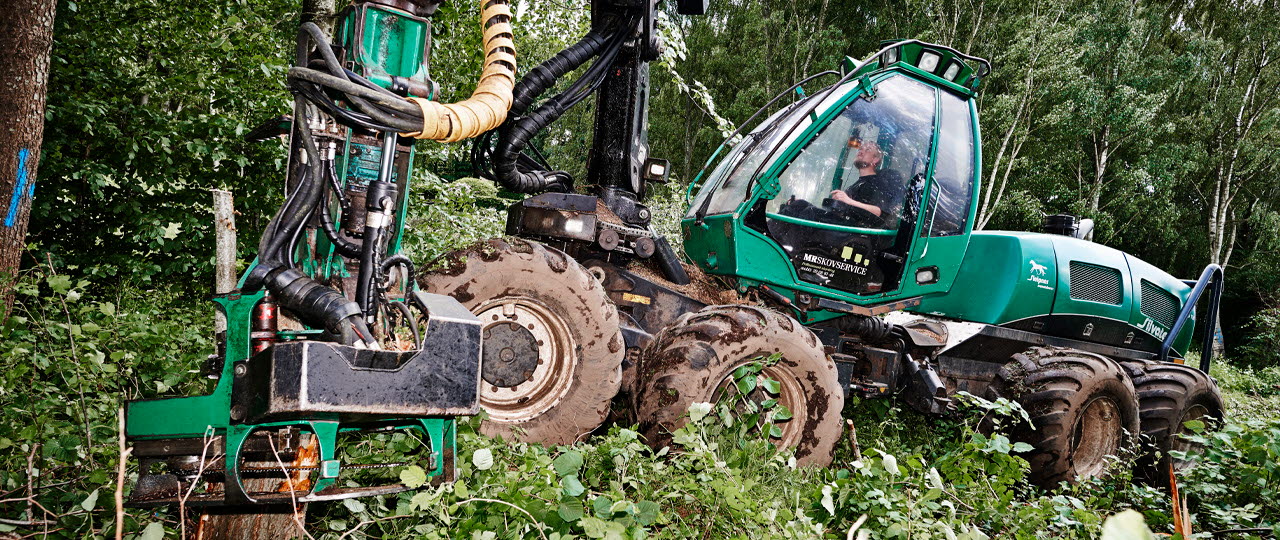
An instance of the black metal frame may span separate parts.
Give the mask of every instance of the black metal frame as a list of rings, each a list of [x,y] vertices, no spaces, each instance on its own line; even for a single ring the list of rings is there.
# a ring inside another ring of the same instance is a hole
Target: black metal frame
[[[1175,341],[1190,317],[1207,287],[1210,292],[1209,306],[1205,318],[1210,326],[1204,333],[1201,342],[1201,356],[1199,369],[1207,374],[1210,368],[1213,352],[1214,325],[1216,324],[1224,282],[1223,268],[1216,264],[1210,264],[1205,268],[1197,281],[1186,280],[1183,282],[1194,287],[1162,345],[1159,356],[1160,361],[1167,362]]]

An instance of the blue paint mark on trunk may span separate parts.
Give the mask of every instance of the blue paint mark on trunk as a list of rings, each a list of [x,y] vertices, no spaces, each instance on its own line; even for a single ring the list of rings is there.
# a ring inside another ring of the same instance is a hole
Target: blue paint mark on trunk
[[[18,210],[24,197],[29,198],[33,197],[34,187],[34,181],[29,181],[26,163],[29,153],[28,149],[21,149],[18,153],[18,160],[16,178],[15,184],[13,189],[9,208],[4,221],[4,227],[13,227],[17,217]]]

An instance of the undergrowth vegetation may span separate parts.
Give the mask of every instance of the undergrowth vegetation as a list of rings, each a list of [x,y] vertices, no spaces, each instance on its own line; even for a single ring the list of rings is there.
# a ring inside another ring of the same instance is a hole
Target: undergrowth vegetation
[[[1130,481],[1130,460],[1117,460],[1111,477],[1049,492],[1027,485],[1022,448],[1001,434],[984,435],[974,428],[984,415],[1022,422],[1017,406],[968,398],[960,414],[940,420],[903,410],[884,400],[851,403],[847,412],[858,427],[859,456],[849,441],[840,445],[835,465],[826,469],[797,468],[791,456],[773,450],[759,420],[726,414],[727,404],[694,406],[689,425],[674,435],[680,449],[651,450],[625,421],[575,446],[550,448],[477,436],[471,423],[460,428],[460,482],[426,487],[408,493],[311,506],[307,529],[317,538],[848,538],[891,538],[1097,537],[1107,517],[1126,509],[1138,509],[1154,531],[1170,531],[1168,495]],[[197,374],[211,346],[211,316],[195,299],[127,286],[99,291],[46,269],[27,273],[21,284],[15,313],[0,330],[0,500],[0,535],[44,534],[67,538],[110,537],[115,529],[113,494],[119,456],[117,414],[123,400],[206,392],[208,381]],[[1243,537],[1270,535],[1280,522],[1280,425],[1275,370],[1249,371],[1222,364],[1214,371],[1227,393],[1233,416],[1221,431],[1199,435],[1208,450],[1188,458],[1199,464],[1180,480],[1199,532],[1246,530]],[[178,531],[176,512],[128,510],[124,525],[130,536],[151,539]],[[411,466],[400,474],[407,483],[424,483]],[[131,468],[126,486],[137,476]]]

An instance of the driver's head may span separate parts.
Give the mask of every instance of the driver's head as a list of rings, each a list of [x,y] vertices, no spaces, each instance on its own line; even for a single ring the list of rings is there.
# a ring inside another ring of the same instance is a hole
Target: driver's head
[[[870,168],[874,169],[878,169],[882,163],[883,153],[877,143],[873,141],[864,141],[859,147],[857,155],[855,156],[854,165],[857,169],[861,170]]]

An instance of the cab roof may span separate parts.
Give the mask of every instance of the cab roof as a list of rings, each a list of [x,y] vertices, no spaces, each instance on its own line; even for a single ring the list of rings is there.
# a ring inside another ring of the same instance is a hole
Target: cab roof
[[[965,54],[946,46],[913,40],[881,41],[881,49],[861,62],[847,56],[841,66],[844,73],[854,72],[854,76],[860,77],[883,71],[899,71],[909,73],[934,84],[969,98],[975,96],[982,79],[990,74],[991,66],[987,60]]]

